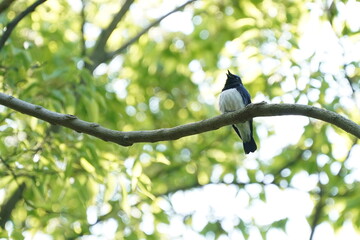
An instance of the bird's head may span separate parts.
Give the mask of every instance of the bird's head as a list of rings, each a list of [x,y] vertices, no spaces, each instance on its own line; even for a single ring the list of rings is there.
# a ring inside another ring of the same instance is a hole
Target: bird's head
[[[241,78],[238,76],[233,74],[228,70],[227,74],[226,74],[227,76],[226,85],[241,84],[242,84]]]

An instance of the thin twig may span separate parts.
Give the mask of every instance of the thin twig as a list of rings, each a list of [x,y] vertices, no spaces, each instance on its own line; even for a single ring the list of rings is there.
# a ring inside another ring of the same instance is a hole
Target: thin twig
[[[313,240],[314,235],[316,227],[317,227],[320,222],[321,215],[324,207],[325,206],[324,199],[324,186],[319,182],[320,191],[319,191],[318,195],[319,199],[314,209],[313,219],[311,225],[311,231],[310,235],[309,240]]]
[[[18,23],[26,16],[35,10],[37,6],[38,6],[48,0],[38,0],[31,5],[22,12],[9,23],[7,24],[5,32],[3,34],[0,39],[0,50],[2,49],[6,41],[10,36],[12,32]]]
[[[301,157],[304,151],[300,149],[298,153],[295,157],[293,157],[291,161],[287,162],[282,166],[272,173],[271,173],[273,176],[274,177],[271,183],[275,183],[279,181],[278,180],[282,178],[281,173],[283,170],[291,167],[295,165],[301,161]]]
[[[132,44],[138,40],[142,35],[146,33],[152,28],[155,26],[156,26],[164,19],[170,15],[176,12],[181,10],[187,5],[191,3],[197,1],[195,0],[191,0],[186,2],[180,6],[176,8],[170,12],[164,15],[150,24],[135,36],[131,39],[122,45],[121,47],[114,51],[108,54],[108,58],[112,58],[116,55],[120,54],[121,53]]]
[[[86,18],[85,14],[86,0],[81,0],[82,6],[80,14],[81,18],[81,51],[81,56],[84,57],[86,56],[86,52],[85,35],[85,28]]]
[[[0,158],[0,162],[2,162],[2,163],[7,169],[10,173],[17,184],[20,185],[18,181],[18,177],[15,173],[14,171],[8,163],[1,157]]]

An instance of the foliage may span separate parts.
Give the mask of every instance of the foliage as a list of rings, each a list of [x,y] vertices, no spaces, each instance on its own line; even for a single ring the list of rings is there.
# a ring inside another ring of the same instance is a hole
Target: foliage
[[[165,128],[200,120],[219,114],[216,108],[216,95],[220,92],[226,69],[233,69],[241,75],[248,90],[257,99],[279,102],[293,102],[319,106],[345,115],[352,119],[360,119],[355,97],[359,90],[359,57],[349,53],[359,38],[359,32],[340,10],[355,3],[351,1],[244,1],[226,0],[197,1],[185,7],[183,18],[191,21],[192,32],[184,33],[174,24],[172,30],[167,29],[164,23],[151,29],[119,55],[102,63],[92,72],[85,67],[94,63],[90,57],[100,30],[105,28],[120,7],[118,1],[86,1],[84,10],[86,19],[82,19],[78,1],[47,1],[18,24],[0,54],[0,86],[3,92],[57,112],[73,114],[84,120],[98,123],[108,128],[125,131]],[[253,156],[245,156],[236,135],[229,128],[168,142],[136,145],[126,148],[50,124],[0,106],[0,176],[0,203],[4,204],[24,182],[26,187],[0,237],[18,239],[25,232],[32,234],[42,232],[50,235],[55,239],[74,239],[96,233],[97,226],[114,224],[114,239],[168,239],[160,227],[172,225],[176,218],[192,230],[195,213],[181,214],[171,205],[174,195],[214,185],[234,186],[241,193],[249,197],[248,207],[258,202],[267,202],[269,186],[279,191],[296,188],[295,179],[304,174],[317,183],[307,191],[314,203],[313,212],[307,216],[310,225],[328,222],[337,230],[350,220],[357,229],[360,222],[359,178],[355,176],[357,169],[348,161],[359,147],[358,140],[323,122],[308,120],[301,128],[302,134],[273,155],[269,155],[261,150],[270,139],[277,139],[277,133],[272,124],[263,119],[254,119],[260,151]],[[162,1],[136,1],[112,34],[105,48],[109,52],[114,51],[155,19],[148,10],[161,8]],[[319,48],[304,47],[305,26],[315,16],[315,23],[330,27],[341,57],[333,70],[333,61],[326,61],[328,56]],[[238,229],[246,239],[254,226],[265,239],[267,230],[275,228],[286,231],[287,218],[275,220],[269,224],[259,224],[252,218],[246,220],[237,215],[232,229]],[[224,220],[213,215],[198,233],[202,235],[215,238],[232,233],[225,226]],[[21,0],[15,2],[0,15],[0,24],[2,28],[33,2]],[[259,194],[249,193],[247,186],[260,188]],[[80,33],[84,21],[85,36]],[[316,222],[317,211],[322,211]]]

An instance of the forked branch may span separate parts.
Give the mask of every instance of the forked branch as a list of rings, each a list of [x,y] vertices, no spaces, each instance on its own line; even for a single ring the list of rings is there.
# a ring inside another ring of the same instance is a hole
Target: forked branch
[[[95,47],[93,52],[90,58],[92,62],[87,64],[87,68],[92,72],[100,63],[109,61],[118,55],[122,53],[130,46],[140,39],[139,38],[145,34],[151,29],[156,26],[164,19],[174,13],[179,11],[183,9],[188,5],[198,0],[189,0],[176,8],[155,20],[137,34],[128,40],[123,43],[119,48],[114,51],[110,52],[105,52],[105,45],[112,32],[115,28],[118,21],[118,15],[120,15],[121,11],[115,16],[113,21],[108,27],[108,28],[103,31],[98,40]],[[129,2],[131,1],[126,1]]]

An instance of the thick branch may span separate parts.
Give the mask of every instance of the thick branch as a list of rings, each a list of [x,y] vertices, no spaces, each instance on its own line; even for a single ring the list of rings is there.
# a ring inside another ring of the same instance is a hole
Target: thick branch
[[[256,104],[249,104],[246,108],[239,111],[224,114],[200,121],[170,128],[151,130],[125,132],[108,129],[101,126],[99,124],[87,122],[79,119],[75,116],[67,114],[56,113],[39,106],[18,99],[0,92],[0,104],[8,107],[28,115],[30,115],[48,122],[52,124],[58,124],[72,129],[76,131],[88,134],[104,140],[113,142],[123,146],[129,146],[135,143],[142,142],[153,142],[175,140],[183,137],[202,133],[215,130],[224,126],[246,121],[256,117],[291,115],[300,115],[315,118],[335,125],[360,139],[360,126],[352,121],[336,113],[323,109],[317,108],[312,106],[296,104],[268,104],[264,103]]]
[[[26,16],[35,10],[37,6],[38,6],[46,1],[47,0],[39,0],[35,2],[27,8],[11,21],[6,27],[6,29],[0,39],[0,50],[2,49],[6,41],[10,36],[12,32],[18,23]]]

